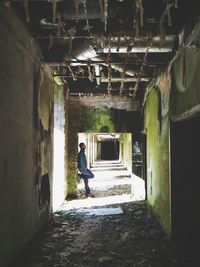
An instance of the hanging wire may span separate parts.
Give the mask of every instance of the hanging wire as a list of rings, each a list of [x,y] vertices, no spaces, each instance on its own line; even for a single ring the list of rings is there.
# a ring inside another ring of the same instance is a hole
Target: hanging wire
[[[142,76],[142,72],[144,68],[145,63],[146,65],[148,53],[150,48],[152,44],[152,40],[151,36],[149,36],[147,44],[147,48],[145,54],[143,58],[141,67],[139,72],[138,73],[138,79],[135,84],[135,86],[133,90],[133,99],[134,99],[138,90],[140,81],[141,81]]]
[[[76,81],[77,79],[77,75],[75,74],[74,73],[71,68],[70,63],[71,62],[66,62],[66,66],[69,70],[72,76],[73,81]]]
[[[78,23],[79,19],[79,6],[81,2],[79,1],[81,0],[73,0],[75,6],[76,14],[76,23]]]
[[[99,0],[100,13],[101,21],[105,23],[105,19],[104,10],[103,0]]]
[[[108,54],[107,58],[108,70],[108,84],[107,91],[108,95],[110,95],[112,90],[112,86],[111,81],[112,75],[111,60],[111,36],[109,36],[108,41]]]
[[[76,33],[76,29],[72,27],[72,28],[68,30],[69,34],[69,38],[67,39],[69,44],[69,54],[71,54],[72,50],[72,45],[73,39]]]
[[[56,12],[57,4],[57,0],[51,0],[52,6],[52,21],[54,25],[56,21]]]
[[[86,22],[86,29],[89,33],[90,31],[91,26],[89,25],[89,21],[88,16],[86,2],[87,4],[87,0],[81,0],[82,4],[83,2],[85,16]]]
[[[106,33],[107,30],[107,25],[108,11],[108,0],[104,0],[104,19],[105,17],[104,24],[104,29]]]
[[[171,8],[173,7],[178,8],[178,0],[174,0],[174,2],[171,2],[171,0],[166,0],[166,6],[162,15],[160,19],[160,47],[162,46],[165,38],[164,31],[164,25],[163,27],[165,20],[166,16],[167,18],[168,26],[172,26],[172,25]]]
[[[125,84],[124,81],[126,77],[126,74],[127,66],[129,62],[130,50],[128,49],[126,58],[125,59],[123,68],[123,72],[121,78],[122,76],[122,80],[120,85],[119,94],[121,96],[123,95],[125,90],[124,85]]]
[[[124,92],[124,80],[125,76],[123,72],[122,77],[122,78],[119,91],[119,95],[122,96]]]
[[[28,1],[30,0],[24,0],[24,6],[26,21],[28,23],[30,23],[30,17],[29,9],[29,5]]]
[[[88,73],[88,77],[91,82],[94,80],[94,75],[92,71],[91,70],[91,63],[89,60],[87,63]]]

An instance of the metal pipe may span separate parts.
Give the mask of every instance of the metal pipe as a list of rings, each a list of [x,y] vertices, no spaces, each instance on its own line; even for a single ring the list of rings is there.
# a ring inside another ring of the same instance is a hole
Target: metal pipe
[[[139,77],[128,77],[122,78],[114,77],[110,78],[110,79],[107,77],[102,78],[101,76],[96,76],[98,75],[94,76],[94,78],[98,79],[102,82],[104,83],[109,82],[109,80],[113,83],[121,82],[123,78],[124,81],[125,82],[137,82]],[[69,75],[61,75],[57,74],[59,75],[54,75],[54,77],[70,78],[73,79],[73,77]],[[143,77],[139,80],[145,82],[151,81],[150,80],[154,77]],[[77,76],[77,79],[88,79],[88,76],[84,76],[86,75],[82,76]],[[98,85],[100,85],[99,83]]]
[[[125,82],[135,82],[139,79],[137,77],[133,77],[121,78],[115,78],[115,77],[113,78],[112,76],[111,81],[112,83],[121,82],[123,80]],[[149,77],[144,77],[139,81],[142,81],[147,82],[151,80],[151,78]],[[101,78],[101,82],[108,82],[108,78]]]
[[[87,66],[87,62],[85,61],[70,61],[70,65],[73,66]],[[66,66],[66,64],[62,62],[44,62],[45,65],[46,63],[46,65],[54,67],[59,66]],[[151,68],[155,68],[159,67],[156,65],[162,65],[165,63],[161,62],[149,62],[151,63],[146,63],[143,65]],[[91,61],[90,64],[91,65],[95,66],[96,65],[106,64],[105,63],[105,61]],[[142,63],[129,62],[128,65],[134,65],[138,66],[142,64]],[[113,61],[112,63],[118,65],[122,65],[122,62]]]
[[[96,64],[95,64],[94,68],[95,68],[96,79],[97,85],[100,85],[101,81],[100,74],[100,66]]]
[[[111,47],[111,48],[105,48],[97,50],[96,53],[99,54],[104,53],[108,53],[110,49],[110,53],[128,53],[127,51],[128,47],[120,47],[119,49],[116,47]],[[172,52],[172,47],[152,47],[149,49],[149,53],[168,53]],[[146,47],[132,47],[129,51],[129,53],[145,53],[146,51]]]
[[[104,0],[104,29],[105,33],[107,30],[107,26],[108,12],[108,0]]]

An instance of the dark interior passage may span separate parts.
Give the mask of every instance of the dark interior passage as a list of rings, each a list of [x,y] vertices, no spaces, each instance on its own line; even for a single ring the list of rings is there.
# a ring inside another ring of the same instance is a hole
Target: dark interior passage
[[[171,128],[172,132],[171,137],[171,146],[172,156],[171,160],[172,174],[172,235],[180,250],[180,255],[184,253],[193,261],[199,253],[200,249],[197,245],[199,241],[200,227],[199,229],[200,221],[200,211],[199,207],[200,203],[200,179],[199,168],[200,138],[200,130],[199,126],[200,122],[200,117],[190,119],[179,122],[172,123]]]
[[[116,140],[104,140],[106,141],[101,141],[101,159],[104,160],[115,160],[119,159],[119,142]]]
[[[200,199],[199,160],[200,142],[199,117],[174,123],[169,127],[169,119],[181,120],[189,112],[200,112],[199,68],[200,64],[200,6],[197,0],[98,0],[2,0],[0,4],[0,114],[1,127],[0,140],[0,267],[6,267],[28,244],[43,225],[53,216],[53,212],[68,199],[77,197],[78,179],[77,159],[78,133],[88,133],[81,137],[86,144],[87,168],[102,169],[99,181],[108,186],[107,180],[108,170],[128,171],[126,177],[120,173],[110,180],[115,180],[106,196],[115,196],[120,192],[120,202],[124,192],[134,194],[139,200],[147,192],[147,203],[137,207],[125,206],[121,224],[117,225],[119,217],[115,216],[113,226],[109,216],[106,226],[103,220],[91,218],[92,224],[85,224],[85,218],[67,216],[59,223],[49,220],[57,228],[51,237],[52,243],[48,239],[42,248],[41,254],[49,249],[42,261],[34,264],[25,264],[25,267],[63,266],[88,267],[123,267],[135,266],[170,267],[174,262],[172,257],[169,264],[162,236],[158,232],[149,218],[146,208],[154,212],[167,235],[172,234],[181,255],[188,255],[190,259],[199,254],[199,228],[200,224],[199,207]],[[99,222],[98,233],[99,245],[94,231]],[[144,257],[144,246],[149,257]],[[191,262],[179,266],[192,266]],[[171,149],[168,148],[171,136]],[[88,255],[95,257],[90,261]],[[36,252],[37,260],[41,256]],[[65,237],[62,230],[67,232]],[[83,231],[88,227],[88,232]]]

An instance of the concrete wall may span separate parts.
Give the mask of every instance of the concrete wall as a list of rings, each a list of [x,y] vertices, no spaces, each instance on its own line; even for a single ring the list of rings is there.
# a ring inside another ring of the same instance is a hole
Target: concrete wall
[[[130,133],[122,133],[120,136],[120,141],[121,159],[124,164],[127,168],[130,173],[132,172],[132,134]]]
[[[53,136],[54,136],[53,162],[53,210],[55,210],[64,202],[67,189],[66,177],[66,173],[65,150],[66,149],[65,144],[65,127],[66,123],[65,118],[65,101],[63,91],[63,87],[64,86],[55,84],[54,89],[54,132]]]
[[[169,121],[166,109],[166,101],[169,106],[169,100],[168,96],[169,94],[162,92],[157,88],[153,86],[148,93],[145,105],[145,117],[144,126],[147,131],[147,198],[149,207],[154,211],[163,227],[168,234],[170,234],[171,226],[170,210],[170,206],[169,165]],[[166,100],[161,101],[162,98]]]
[[[199,143],[198,139],[189,141],[189,135],[195,139],[196,133],[191,134],[192,129],[188,132],[187,125],[192,124],[191,118],[198,115],[200,111],[200,85],[199,80],[200,64],[200,52],[194,47],[187,48],[180,48],[172,64],[170,75],[165,73],[158,77],[156,87],[150,88],[145,105],[145,116],[144,127],[147,131],[147,192],[148,204],[158,217],[166,232],[170,234],[178,229],[184,229],[184,232],[189,232],[189,228],[183,227],[181,222],[178,226],[176,221],[185,221],[186,212],[181,214],[182,219],[174,221],[178,214],[177,210],[178,200],[186,197],[182,195],[185,187],[187,192],[189,187],[195,192],[195,187],[189,184],[183,185],[184,179],[188,181],[188,175],[181,178],[176,175],[181,176],[185,175],[184,168],[177,160],[185,153],[183,148],[190,150],[190,143],[197,147]],[[182,121],[183,127],[178,128],[177,124],[172,124],[173,127],[169,137],[170,128],[169,123],[169,119],[175,122]],[[190,164],[192,156],[182,157],[189,162],[183,164]],[[179,210],[185,210],[186,204],[182,207],[183,201],[182,201],[178,208]],[[171,150],[169,149],[170,143],[170,137],[173,141]],[[179,130],[186,127],[182,134]],[[192,193],[187,197],[191,197],[195,194]],[[171,191],[173,192],[172,201],[171,200]],[[169,156],[169,151],[173,153]],[[186,140],[188,140],[188,144],[186,145]],[[171,166],[173,170],[171,174]]]
[[[52,177],[52,84],[49,75],[48,68],[40,66],[38,59],[38,51],[33,41],[24,26],[10,10],[0,3],[0,75],[1,79],[0,88],[0,123],[1,127],[0,136],[0,231],[0,263],[1,267],[6,266],[25,246],[30,240],[34,234],[47,219],[51,210],[51,201],[50,201]]]

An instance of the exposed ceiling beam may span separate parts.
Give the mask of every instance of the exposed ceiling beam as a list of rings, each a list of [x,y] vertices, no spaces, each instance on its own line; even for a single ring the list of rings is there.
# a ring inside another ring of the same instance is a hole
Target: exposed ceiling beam
[[[120,38],[120,45],[123,46],[128,44],[136,46],[145,46],[148,42],[149,41],[148,36],[142,36],[134,37],[136,38],[130,37],[134,34],[130,31],[129,35],[122,35]],[[156,36],[151,37],[151,41],[152,45],[159,46],[161,41],[164,47],[170,47],[172,46],[176,36],[174,35],[166,35],[163,41],[160,36],[154,35]],[[52,39],[58,40],[62,39],[66,40],[71,38],[74,39],[83,39],[87,40],[87,39],[91,40],[97,38],[97,36],[93,35],[94,36],[80,35],[75,35],[71,37],[69,34],[65,34],[62,36],[51,36]],[[112,36],[98,36],[98,39],[103,41],[102,42],[104,43],[108,42],[108,38],[110,38],[111,44],[115,44],[119,42],[119,37],[115,35]],[[38,36],[32,37],[36,40],[45,39],[50,39],[49,35],[47,36]],[[53,24],[54,28],[60,26],[57,24]]]
[[[109,53],[110,50],[110,53],[118,53],[116,54],[123,53],[146,53],[147,49],[147,47],[132,47],[129,51],[128,47],[122,47],[118,48],[116,47],[113,47],[109,48],[103,48],[102,50],[100,49],[95,52],[98,54],[105,53]],[[168,53],[172,52],[172,47],[150,47],[148,51],[148,53]]]
[[[132,77],[122,78],[114,77],[109,80],[113,83],[114,81],[114,83],[123,81],[126,82],[135,82],[139,79],[136,77]],[[152,79],[148,77],[144,77],[140,79],[140,81],[147,82],[151,80]],[[101,82],[108,82],[109,79],[107,78],[101,78]]]
[[[123,80],[125,82],[134,82],[138,81],[138,77],[127,77],[123,78],[119,77],[113,77],[110,79],[107,77],[103,77],[103,78],[100,76],[93,76],[94,80],[95,78],[99,78],[101,82],[104,82],[105,83],[109,81],[109,80],[113,83],[121,82]],[[142,77],[140,80],[140,81],[145,82],[151,81],[150,80],[154,77]],[[73,77],[69,75],[54,75],[54,77],[67,78],[68,78],[72,79]],[[77,79],[88,79],[88,76],[77,76]]]
[[[70,66],[75,66],[73,67],[80,66],[86,66],[88,65],[88,61],[73,61],[73,60],[69,62],[70,64]],[[49,66],[56,67],[62,66],[60,67],[65,67],[66,65],[66,63],[62,62],[47,62],[43,63]],[[144,64],[144,65],[151,68],[157,68],[159,66],[164,64],[164,62],[148,62]],[[105,61],[91,61],[90,64],[92,66],[98,65],[105,64]],[[141,62],[137,63],[135,62],[129,62],[128,65],[134,65],[138,66],[143,63]],[[113,64],[120,65],[122,64],[122,62],[116,61],[112,61]]]

